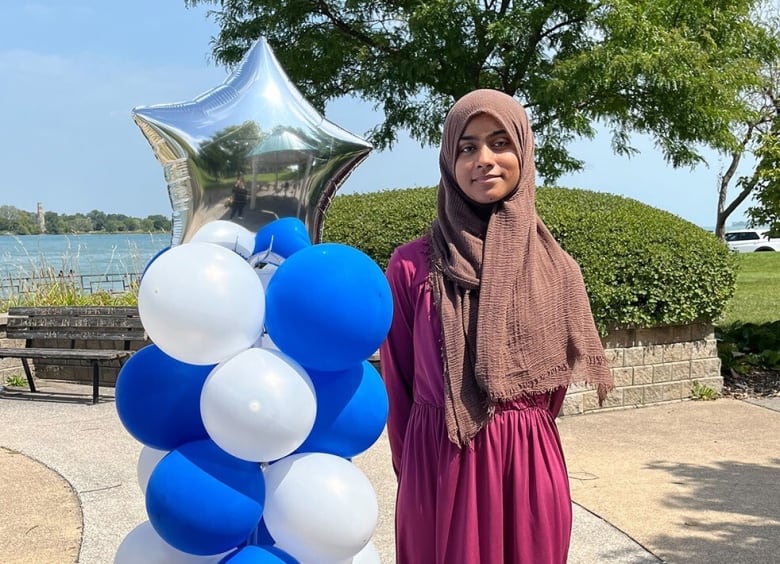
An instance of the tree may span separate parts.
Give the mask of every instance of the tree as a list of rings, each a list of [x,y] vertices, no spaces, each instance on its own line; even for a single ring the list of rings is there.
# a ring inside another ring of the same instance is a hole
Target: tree
[[[728,165],[719,178],[718,189],[718,205],[715,234],[723,240],[727,218],[751,195],[756,204],[747,210],[750,225],[770,225],[776,232],[780,227],[780,143],[777,138],[780,133],[780,35],[780,14],[775,10],[764,9],[758,13],[758,18],[763,22],[765,31],[773,39],[766,44],[767,56],[758,73],[759,83],[748,86],[741,94],[744,104],[750,110],[742,120],[733,120],[732,131],[738,142],[735,148],[727,152]],[[749,173],[735,178],[738,168],[746,155],[752,156],[754,162]],[[728,203],[728,193],[733,180],[738,192],[732,201]]]
[[[66,233],[66,228],[65,224],[60,216],[56,212],[46,211],[44,215],[45,220],[46,232],[49,234],[59,234]]]
[[[747,117],[748,111],[738,93],[758,82],[758,68],[766,56],[766,33],[750,16],[759,0],[524,0],[388,0],[369,2],[334,0],[185,0],[185,5],[214,4],[219,7],[209,12],[221,28],[213,43],[213,57],[228,66],[238,63],[254,40],[264,35],[287,73],[308,100],[321,110],[328,100],[349,95],[374,103],[384,118],[367,135],[380,150],[392,146],[402,128],[423,144],[437,144],[446,110],[456,98],[478,87],[496,88],[517,97],[530,111],[537,137],[537,166],[547,181],[584,166],[570,154],[566,146],[578,136],[593,137],[597,121],[609,126],[615,152],[630,155],[637,151],[629,144],[632,131],[650,134],[667,160],[674,166],[694,165],[704,160],[695,147],[703,144],[728,152],[739,145],[728,127],[737,118]]]

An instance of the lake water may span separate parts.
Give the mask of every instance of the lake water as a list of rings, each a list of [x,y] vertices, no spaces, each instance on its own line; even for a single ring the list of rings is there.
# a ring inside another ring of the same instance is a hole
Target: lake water
[[[0,236],[0,280],[8,284],[8,280],[45,278],[53,276],[75,277],[81,280],[89,280],[98,278],[113,279],[124,276],[135,278],[159,251],[170,245],[171,235],[166,233],[147,234],[107,234]]]

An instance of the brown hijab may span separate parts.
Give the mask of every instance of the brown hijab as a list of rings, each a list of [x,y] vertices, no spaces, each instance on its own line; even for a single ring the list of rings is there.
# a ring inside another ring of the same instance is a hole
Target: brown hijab
[[[524,108],[510,96],[494,90],[476,90],[457,100],[445,119],[440,156],[441,178],[438,193],[438,216],[431,229],[431,285],[442,325],[446,420],[450,441],[466,446],[491,418],[496,404],[522,396],[548,392],[577,381],[596,385],[600,403],[612,387],[612,379],[595,326],[581,273],[577,264],[556,242],[535,211],[535,174],[533,136]],[[517,149],[520,163],[520,183],[508,197],[487,209],[467,199],[454,178],[458,143],[471,117],[485,113],[500,122]]]

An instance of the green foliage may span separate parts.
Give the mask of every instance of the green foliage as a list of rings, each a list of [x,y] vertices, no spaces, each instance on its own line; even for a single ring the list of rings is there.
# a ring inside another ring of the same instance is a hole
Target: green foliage
[[[96,210],[92,210],[86,214],[80,213],[69,215],[49,211],[44,213],[46,233],[53,234],[87,233],[150,232],[167,232],[171,230],[171,219],[161,215],[150,215],[143,219],[131,217],[121,214],[109,214]],[[17,209],[13,206],[3,205],[0,209],[0,234],[6,233],[20,235],[37,234],[41,233],[37,221],[36,213]]]
[[[714,389],[697,381],[693,381],[691,392],[691,397],[693,400],[708,401],[715,400],[719,396],[718,392]]]
[[[746,113],[747,105],[739,93],[759,83],[758,66],[776,61],[777,40],[754,15],[762,0],[604,0],[581,0],[505,2],[465,2],[458,0],[388,0],[373,2],[311,2],[280,0],[185,0],[185,5],[214,4],[211,14],[221,29],[212,46],[216,61],[236,65],[255,39],[265,36],[286,72],[308,100],[322,111],[327,101],[347,95],[375,103],[379,122],[370,133],[371,141],[379,148],[391,147],[402,128],[423,144],[438,142],[445,113],[454,100],[476,88],[495,88],[515,96],[530,109],[537,137],[539,172],[549,180],[583,165],[568,152],[567,145],[578,136],[593,136],[595,120],[609,125],[616,151],[631,154],[630,132],[650,133],[668,160],[675,165],[689,165],[702,161],[694,147],[701,143],[720,149],[734,149],[737,144],[728,125]]]
[[[580,264],[589,293],[594,316],[601,332],[616,327],[644,327],[683,324],[701,320],[711,321],[718,318],[734,291],[736,258],[718,239],[700,228],[673,215],[626,198],[582,190],[558,188],[542,188],[537,191],[537,210],[558,241]],[[341,242],[359,248],[371,256],[384,268],[394,247],[425,233],[436,214],[436,188],[417,188],[335,197],[325,222],[324,239]]]
[[[765,133],[759,137],[758,146],[753,152],[758,162],[754,171],[753,178],[755,182],[753,197],[755,204],[748,209],[747,213],[751,220],[751,225],[762,225],[769,226],[775,233],[780,232],[780,140],[778,136],[780,132],[780,105],[774,105],[773,109],[775,113],[771,130]],[[776,94],[780,94],[780,79],[775,86]]]
[[[780,371],[780,320],[767,323],[749,323],[736,322],[716,328],[718,352],[721,359],[723,370],[731,370],[739,374],[746,374],[755,369]]]
[[[123,286],[127,290],[120,292],[113,292],[105,290],[92,290],[92,285],[85,282],[80,275],[71,273],[65,276],[42,258],[40,264],[33,263],[31,257],[31,265],[25,272],[24,281],[19,280],[19,286],[9,288],[0,297],[0,313],[7,312],[10,307],[27,306],[31,307],[48,306],[137,306],[138,284],[132,280],[125,280]],[[142,268],[144,264],[138,264],[137,268]],[[105,276],[107,283],[109,274]]]
[[[601,330],[613,327],[645,327],[684,324],[696,321],[712,321],[717,319],[734,293],[736,274],[736,257],[714,236],[700,228],[671,214],[627,198],[579,190],[549,188],[540,190],[537,200],[537,210],[561,245],[580,263],[590,296],[593,313]]]
[[[390,256],[393,250],[403,243],[416,238],[427,232],[436,214],[436,190],[432,188],[413,188],[415,189],[393,190],[363,194],[339,195],[334,198],[328,210],[324,225],[323,240],[340,242],[358,248],[376,260],[382,269],[386,268]]]
[[[24,306],[32,307],[47,306],[133,306],[137,305],[137,286],[132,287],[129,292],[115,293],[104,291],[88,292],[79,287],[72,280],[49,277],[38,279],[33,288],[28,288],[26,292],[13,294],[4,299],[0,299],[0,312],[7,312],[9,308]]]
[[[6,377],[5,380],[5,385],[11,387],[23,387],[27,385],[27,381],[26,378],[18,374],[13,374]]]

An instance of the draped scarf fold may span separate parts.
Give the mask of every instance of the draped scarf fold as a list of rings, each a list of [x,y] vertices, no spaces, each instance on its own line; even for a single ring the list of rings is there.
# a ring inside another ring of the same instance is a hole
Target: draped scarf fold
[[[596,387],[600,404],[614,384],[595,325],[579,266],[558,244],[535,211],[535,172],[532,131],[524,108],[510,96],[494,90],[477,90],[461,98],[451,109],[445,121],[440,156],[441,178],[438,193],[438,216],[431,228],[429,250],[431,288],[442,323],[443,360],[445,379],[445,417],[450,441],[465,447],[492,417],[496,404],[522,396],[546,392],[580,381]],[[464,195],[455,179],[455,163],[458,153],[458,142],[469,120],[480,113],[492,116],[503,126],[517,149],[520,163],[520,183],[510,195],[486,213]]]

